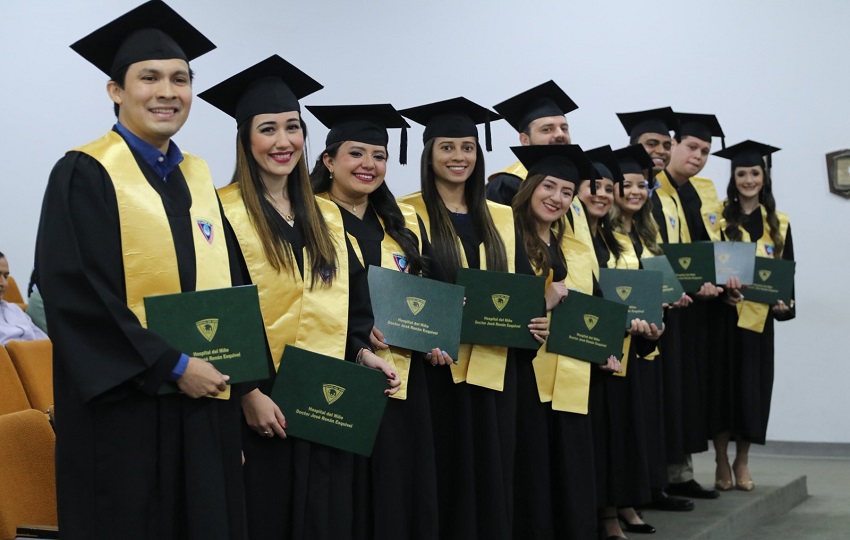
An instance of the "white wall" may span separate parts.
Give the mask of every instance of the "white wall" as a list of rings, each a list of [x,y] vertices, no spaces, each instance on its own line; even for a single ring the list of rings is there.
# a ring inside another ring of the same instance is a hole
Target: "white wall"
[[[569,116],[574,141],[588,148],[607,143],[622,147],[628,140],[613,113],[669,105],[679,111],[716,113],[731,143],[750,138],[783,148],[774,161],[775,190],[779,208],[791,214],[798,267],[797,281],[798,319],[777,326],[777,372],[769,438],[777,440],[850,442],[848,337],[850,326],[846,269],[850,267],[850,202],[827,193],[825,153],[850,146],[847,118],[850,2],[817,0],[807,2],[738,0],[633,2],[517,1],[293,0],[171,0],[171,5],[210,37],[220,48],[194,62],[197,92],[273,53],[279,53],[323,83],[327,89],[304,100],[306,104],[391,102],[400,108],[461,95],[488,106],[548,79],[555,79],[582,108]],[[114,122],[105,90],[106,77],[68,48],[69,44],[136,5],[136,0],[84,0],[0,1],[0,223],[0,250],[8,255],[14,274],[25,282],[31,266],[42,193],[51,168],[64,151],[101,135]],[[233,166],[234,126],[232,120],[198,99],[186,126],[176,139],[181,147],[207,158],[219,186],[227,182]],[[421,130],[411,130],[410,167],[392,166],[388,176],[391,188],[399,195],[416,189]],[[496,149],[487,159],[493,172],[512,161],[508,146],[518,143],[516,134],[502,121],[492,128]],[[704,172],[725,189],[728,162],[713,157]],[[326,131],[308,114],[313,152],[320,152]]]

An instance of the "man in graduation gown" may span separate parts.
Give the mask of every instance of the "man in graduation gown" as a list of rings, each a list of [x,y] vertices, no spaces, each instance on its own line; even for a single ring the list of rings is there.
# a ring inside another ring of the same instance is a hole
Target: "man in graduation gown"
[[[519,133],[519,138],[521,146],[559,144],[563,145],[572,144],[566,114],[579,108],[572,100],[557,84],[551,80],[519,94],[494,106],[495,110],[507,120]],[[510,206],[513,198],[528,174],[525,168],[519,161],[488,177],[486,192],[487,199]]]
[[[714,304],[722,289],[706,282],[697,293],[693,304],[678,314],[679,332],[671,333],[667,339],[679,338],[679,363],[669,362],[664,366],[665,435],[667,442],[668,475],[669,485],[667,491],[671,494],[699,498],[715,498],[720,495],[716,490],[703,488],[694,478],[690,454],[707,450],[707,367],[710,357],[709,321]],[[657,187],[652,196],[652,213],[659,227],[663,242],[670,243],[718,240],[720,218],[723,212],[711,179],[698,177],[706,162],[710,152],[712,136],[723,137],[722,129],[714,115],[677,113],[678,126],[672,147],[669,165],[656,176]]]
[[[192,96],[190,60],[215,47],[165,4],[156,0],[140,6],[71,46],[111,77],[106,89],[117,108],[118,123],[104,137],[67,153],[53,168],[44,199],[37,243],[37,266],[54,348],[54,388],[56,408],[56,463],[59,527],[63,538],[157,539],[244,539],[238,400],[211,399],[225,391],[228,378],[210,364],[175,349],[147,329],[143,297],[230,286],[234,278],[219,205],[206,163],[190,154],[183,154],[171,139],[187,118]],[[181,392],[158,395],[168,381],[175,382]]]

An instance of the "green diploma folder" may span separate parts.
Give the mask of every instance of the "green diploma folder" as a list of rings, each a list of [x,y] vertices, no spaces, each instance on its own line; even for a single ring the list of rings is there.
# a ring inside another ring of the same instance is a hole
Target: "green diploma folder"
[[[654,257],[649,257],[641,259],[641,263],[646,270],[659,271],[662,273],[662,292],[661,299],[663,303],[672,304],[680,299],[684,291],[682,286],[668,259],[664,256],[658,256]]]
[[[553,310],[550,326],[550,335],[547,341],[547,351],[556,353],[597,364],[605,364],[611,355],[621,358],[625,334],[623,324],[628,312],[628,307],[620,303],[570,290],[563,302]]]
[[[599,284],[605,299],[621,303],[629,307],[626,319],[626,328],[630,327],[632,319],[637,318],[645,320],[649,323],[655,323],[660,330],[662,326],[662,273],[657,271],[600,268]]]
[[[147,320],[149,329],[164,339],[173,347],[188,355],[211,362],[221,373],[230,376],[229,384],[265,379],[270,376],[265,334],[256,285],[244,286],[146,297],[144,301]],[[169,393],[179,391],[175,383],[165,383],[159,393]]]
[[[292,346],[285,347],[271,395],[272,400],[278,405],[286,418],[288,435],[366,456],[370,456],[388,398],[384,392],[388,387],[386,376],[381,371],[305,350]]]
[[[435,347],[444,350],[453,358],[457,358],[460,341],[464,291],[463,287],[370,265],[368,272],[368,280],[375,325],[383,334],[388,344],[426,353]]]
[[[540,345],[530,333],[528,326],[532,318],[544,316],[545,306],[544,294],[545,277],[462,268],[458,270],[456,284],[465,287],[466,304],[464,308],[461,333],[461,342],[465,343],[494,345],[537,350]]]
[[[756,244],[749,242],[715,242],[714,248],[716,284],[724,285],[730,277],[737,277],[743,285],[749,285],[753,283],[756,252]]]
[[[663,244],[662,248],[681,284],[686,292],[697,292],[705,282],[715,283],[714,247],[712,242],[695,242],[693,243],[673,243]]]
[[[795,270],[795,262],[790,260],[755,257],[754,282],[744,290],[743,294],[746,300],[768,304],[775,304],[781,299],[786,305],[790,305],[793,290]]]

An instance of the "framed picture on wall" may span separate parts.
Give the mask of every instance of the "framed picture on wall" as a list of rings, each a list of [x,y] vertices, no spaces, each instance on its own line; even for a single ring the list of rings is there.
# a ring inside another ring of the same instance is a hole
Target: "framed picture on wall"
[[[850,199],[850,149],[846,149],[826,154],[827,167],[829,186],[830,192],[845,198]]]

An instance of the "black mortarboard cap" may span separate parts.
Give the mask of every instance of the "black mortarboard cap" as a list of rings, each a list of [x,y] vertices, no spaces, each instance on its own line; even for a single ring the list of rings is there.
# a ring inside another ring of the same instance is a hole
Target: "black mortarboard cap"
[[[662,108],[626,113],[616,113],[619,119],[626,131],[633,140],[641,135],[645,133],[657,133],[666,134],[676,129],[678,123],[676,115],[671,107],[664,107]]]
[[[551,80],[519,94],[492,107],[503,117],[519,132],[524,131],[532,121],[543,117],[564,115],[579,108],[573,101],[555,82]]]
[[[677,133],[680,140],[688,136],[693,136],[710,143],[713,137],[720,137],[722,148],[725,148],[725,137],[722,129],[715,115],[710,114],[676,113],[679,123]]]
[[[485,123],[485,146],[488,151],[492,150],[490,122],[501,119],[501,116],[463,97],[459,97],[432,103],[399,111],[403,116],[425,126],[423,137],[423,143],[435,137],[449,137],[453,138],[468,137],[478,137],[477,124]]]
[[[188,62],[214,49],[215,45],[171,8],[160,0],[150,0],[100,28],[71,45],[71,48],[112,78],[121,69],[140,61],[178,58]]]
[[[613,151],[616,157],[622,173],[625,174],[637,174],[646,175],[647,171],[651,172],[654,164],[652,159],[641,144],[633,144]]]
[[[732,169],[739,167],[750,167],[760,165],[765,166],[764,157],[767,161],[766,168],[770,169],[772,165],[771,155],[776,152],[780,151],[780,149],[769,145],[750,140],[747,140],[742,142],[721,150],[714,153],[716,156],[731,160]]]
[[[306,107],[318,120],[330,130],[326,138],[326,146],[345,141],[355,141],[368,144],[387,146],[389,138],[387,128],[401,128],[400,157],[399,162],[405,165],[407,161],[407,129],[409,125],[393,106],[389,104],[371,104],[365,105],[310,106]]]
[[[594,179],[595,172],[592,164],[579,145],[534,145],[511,147],[512,151],[526,168],[528,172],[528,177],[539,174],[550,176],[566,181],[573,182],[577,188],[581,181],[585,179]]]
[[[598,173],[599,177],[611,179],[615,183],[619,183],[621,197],[624,193],[623,182],[623,175],[617,158],[609,144],[586,151],[586,153]],[[591,182],[591,191],[595,193],[595,182]]]
[[[273,114],[292,111],[302,111],[298,100],[323,88],[321,84],[279,56],[273,55],[233,76],[202,92],[198,96],[237,120],[238,125],[258,114]]]

